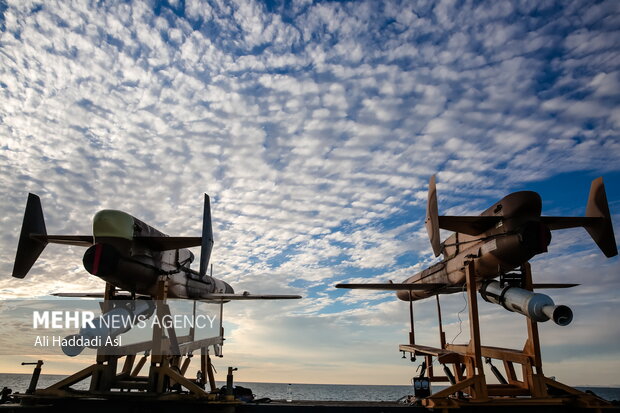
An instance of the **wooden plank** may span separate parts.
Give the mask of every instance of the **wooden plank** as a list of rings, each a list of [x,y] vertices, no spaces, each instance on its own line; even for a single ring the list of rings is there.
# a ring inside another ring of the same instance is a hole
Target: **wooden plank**
[[[194,351],[204,347],[208,347],[216,344],[223,345],[223,336],[218,336],[216,337],[207,338],[196,341],[185,343],[179,346],[181,353],[185,353]]]
[[[495,384],[487,384],[487,388],[489,396],[526,396],[530,395],[529,390],[525,388],[513,385],[507,384],[509,385]]]
[[[124,374],[129,375],[133,366],[136,357],[135,354],[131,354],[126,356],[124,364],[122,370],[122,374]]]
[[[481,346],[481,353],[482,357],[487,357],[495,359],[508,361],[523,364],[531,361],[529,356],[520,351],[512,349],[506,349],[488,346]],[[467,355],[469,350],[469,345],[462,345],[446,344],[446,350],[463,355]]]
[[[145,354],[139,361],[135,368],[134,369],[131,374],[133,376],[138,376],[141,370],[145,364],[148,358],[147,354],[146,356]]]
[[[148,382],[142,381],[124,380],[120,380],[115,383],[115,384],[114,388],[125,389],[139,390],[144,391],[148,390],[148,386],[149,386]]]
[[[471,395],[474,401],[483,401],[488,399],[487,390],[482,360],[480,331],[479,324],[479,315],[477,301],[477,286],[475,276],[475,261],[470,261],[466,267],[467,294],[469,309],[470,338],[469,349],[470,352],[469,357],[473,362],[473,377],[479,379],[474,382],[473,388],[475,393]]]
[[[461,367],[461,363],[453,363],[453,374],[457,382],[462,381],[464,377],[463,376],[463,372]]]
[[[513,363],[512,362],[507,360],[503,360],[503,362],[508,381],[509,383],[514,385],[518,383],[524,384],[523,383],[518,381],[514,367]]]
[[[184,376],[192,360],[192,356],[188,356],[184,361],[181,367],[180,371],[183,376]]]
[[[208,353],[208,350],[202,347],[201,352],[203,354],[205,354],[206,370],[208,377],[210,388],[212,392],[216,392],[216,384],[214,376],[214,368],[211,362],[211,359]],[[204,376],[204,369],[203,371],[203,378]]]
[[[435,356],[436,357],[440,355],[449,354],[453,351],[448,351],[443,349],[427,346],[416,344],[417,345],[404,344],[400,344],[399,347],[399,351],[403,351],[408,352],[419,354]]]
[[[542,380],[543,374],[539,335],[537,323],[528,317],[526,317],[528,336],[524,350],[530,357],[531,362],[527,364],[527,368],[524,371],[524,382],[528,383],[531,393],[533,397],[547,397],[547,389]],[[532,281],[531,268],[530,264],[526,262],[522,266],[524,274],[524,288],[532,292]]]
[[[472,377],[464,380],[455,384],[428,397],[426,400],[431,399],[437,399],[446,398],[451,395],[468,387],[475,385],[475,383],[479,381],[481,377],[477,376],[476,377]]]
[[[202,396],[207,397],[208,395],[205,390],[200,387],[193,382],[168,367],[167,366],[162,373],[166,375],[176,382],[183,386],[193,394],[198,396]]]
[[[417,354],[415,355],[432,356],[437,357],[438,362],[442,364],[451,363],[464,362],[463,356],[454,352],[428,346],[418,345],[401,344],[399,347],[399,351],[402,351]]]
[[[62,389],[70,386],[74,384],[91,376],[94,371],[99,367],[95,364],[88,367],[64,379],[45,389],[45,390]]]
[[[450,381],[447,376],[431,376],[433,377],[429,377],[429,381],[432,382],[445,383],[450,382]]]

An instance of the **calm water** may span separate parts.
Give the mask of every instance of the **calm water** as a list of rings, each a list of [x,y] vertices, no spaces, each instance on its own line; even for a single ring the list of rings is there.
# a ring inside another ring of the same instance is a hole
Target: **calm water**
[[[395,401],[406,395],[413,393],[411,386],[371,385],[337,385],[315,384],[292,384],[291,387],[293,400],[346,400],[369,401]],[[257,398],[286,399],[288,384],[284,383],[254,383],[238,382],[235,384],[252,389]],[[15,392],[24,392],[29,385],[31,376],[22,374],[0,374],[0,388],[9,387]],[[608,400],[620,400],[620,388],[594,387],[577,387],[581,390],[590,390],[599,396]],[[41,375],[38,388],[44,388],[57,382],[65,376],[54,375]],[[87,389],[89,383],[86,381],[75,387],[77,389]],[[218,386],[225,384],[218,382]]]

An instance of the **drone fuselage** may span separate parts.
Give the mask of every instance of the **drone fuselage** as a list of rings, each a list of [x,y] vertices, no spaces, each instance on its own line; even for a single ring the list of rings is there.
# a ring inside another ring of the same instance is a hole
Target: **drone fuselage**
[[[465,267],[470,260],[477,259],[476,277],[479,281],[496,277],[503,272],[511,271],[536,255],[545,252],[551,240],[551,233],[548,227],[540,220],[542,207],[541,197],[535,192],[521,191],[506,196],[483,212],[480,216],[501,217],[494,226],[477,235],[455,232],[444,241],[441,247],[443,257],[442,261],[406,279],[403,283],[442,284],[455,291],[460,290],[465,282]],[[436,294],[435,290],[401,291],[396,292],[399,299],[406,301],[423,299]],[[446,287],[438,287],[447,292]]]
[[[186,248],[165,249],[167,239],[174,240],[165,234],[125,212],[114,210],[101,210],[93,217],[93,236],[94,244],[86,250],[83,260],[84,267],[88,272],[121,289],[144,295],[155,295],[156,281],[161,275],[170,277],[168,297],[175,298],[201,299],[212,293],[234,293],[232,287],[223,281],[207,276],[200,277],[198,273],[190,268],[195,256]]]

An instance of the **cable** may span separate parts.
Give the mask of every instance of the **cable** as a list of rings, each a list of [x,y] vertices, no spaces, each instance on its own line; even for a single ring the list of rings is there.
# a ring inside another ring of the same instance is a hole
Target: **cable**
[[[456,339],[462,332],[462,321],[463,321],[460,316],[460,314],[468,308],[468,302],[465,294],[465,290],[467,283],[463,284],[462,292],[462,296],[464,300],[465,304],[463,308],[457,313],[457,315],[459,322],[459,331],[455,337],[452,340],[450,344],[453,344]],[[433,359],[431,356],[431,366],[434,366],[436,362],[438,362],[437,358]],[[429,367],[428,365],[427,368]]]
[[[455,337],[452,340],[450,344],[452,345],[456,339],[462,332],[462,320],[460,316],[460,315],[468,306],[468,302],[465,293],[466,284],[467,283],[463,284],[462,292],[462,296],[465,302],[465,304],[463,308],[457,313],[457,315],[459,322],[459,331]]]

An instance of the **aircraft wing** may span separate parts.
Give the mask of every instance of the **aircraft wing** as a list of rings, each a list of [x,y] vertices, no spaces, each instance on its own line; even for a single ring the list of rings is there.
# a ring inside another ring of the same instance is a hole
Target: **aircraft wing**
[[[162,251],[201,246],[202,242],[202,237],[160,237],[154,236],[150,237],[148,236],[135,236],[134,240],[144,244],[153,250]]]
[[[160,237],[154,236],[150,237],[146,236],[142,237],[138,236],[133,239],[146,245],[151,249],[160,251],[171,250],[200,246],[202,242],[202,237]],[[58,235],[36,234],[30,234],[31,239],[42,242],[89,247],[94,244],[93,235]]]
[[[580,284],[564,283],[536,283],[532,285],[533,290],[534,289],[538,289],[555,288],[570,288],[581,285]]]
[[[58,235],[36,234],[30,234],[30,238],[37,241],[44,243],[53,243],[67,245],[72,245],[84,247],[89,247],[94,244],[92,235]]]
[[[439,288],[447,286],[446,284],[438,283],[421,284],[409,283],[366,283],[364,284],[338,284],[334,287],[339,288],[355,289],[378,290],[395,291],[406,290],[430,290]]]
[[[475,236],[480,234],[493,227],[502,220],[502,216],[438,216],[438,224],[439,228],[443,229]]]
[[[258,294],[256,295],[245,292],[241,294],[228,294],[222,293],[220,294],[216,293],[210,294],[206,297],[200,299],[197,301],[212,302],[216,302],[236,300],[267,300],[290,299],[299,299],[303,297],[296,295],[288,295]],[[51,295],[59,297],[82,298],[104,298],[104,293],[93,292],[75,293],[67,292],[65,293],[61,292],[52,294]]]
[[[596,224],[605,220],[601,217],[561,217],[545,216],[541,216],[540,219],[550,230],[564,229],[578,227],[587,227],[585,226]]]
[[[237,294],[217,293],[209,294],[205,297],[199,299],[199,301],[206,302],[223,302],[241,300],[268,300],[291,299],[299,299],[303,297],[296,295],[284,295],[262,294],[251,294],[247,292],[243,292],[245,293]]]
[[[463,290],[463,286],[461,285],[449,286],[445,284],[437,283],[422,284],[408,283],[369,283],[365,284],[336,284],[336,288],[375,290],[393,291],[410,290],[427,290],[442,289],[441,293],[456,292]],[[538,283],[531,286],[535,289],[560,288],[571,288],[579,285],[580,284],[562,283]]]
[[[58,297],[77,298],[101,298],[101,299],[105,298],[105,294],[98,292],[74,292],[76,293],[70,292],[62,292],[58,293],[54,293],[50,295]],[[131,298],[131,296],[125,293],[128,292],[123,291],[124,294],[116,295],[116,298]],[[150,298],[149,296],[140,294],[136,294],[136,298]]]
[[[74,293],[69,292],[65,293],[62,292],[58,293],[54,293],[50,295],[59,297],[80,298],[104,298],[104,293],[98,293],[90,292],[78,293],[80,292]]]

